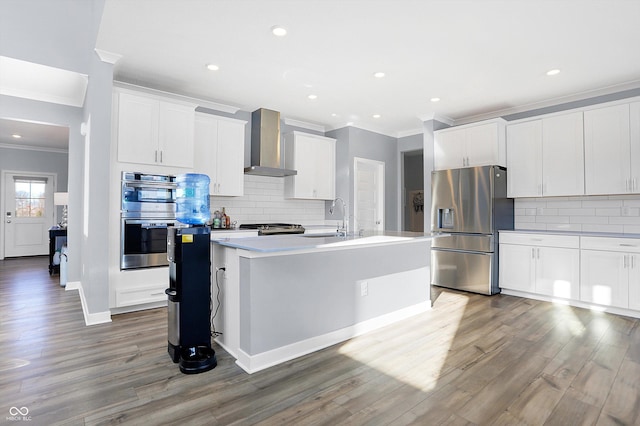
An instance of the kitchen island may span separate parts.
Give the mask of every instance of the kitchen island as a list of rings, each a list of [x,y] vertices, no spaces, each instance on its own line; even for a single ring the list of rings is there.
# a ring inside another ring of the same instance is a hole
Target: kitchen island
[[[213,310],[219,309],[213,321],[216,331],[224,333],[215,340],[236,359],[239,366],[251,373],[312,352],[431,309],[429,264],[431,236],[423,233],[386,232],[382,233],[342,237],[331,235],[281,235],[240,238],[212,238],[212,286]]]

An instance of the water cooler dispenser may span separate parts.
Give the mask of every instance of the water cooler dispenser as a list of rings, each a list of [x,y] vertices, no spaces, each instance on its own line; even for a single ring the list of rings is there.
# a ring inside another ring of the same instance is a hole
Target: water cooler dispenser
[[[178,363],[181,371],[186,374],[200,373],[213,369],[217,364],[215,353],[211,346],[211,268],[210,255],[211,251],[210,230],[204,223],[209,217],[209,199],[208,188],[209,178],[205,175],[188,174],[183,176],[184,191],[180,191],[180,177],[178,175],[177,212],[182,211],[182,217],[179,213],[176,218],[189,227],[169,227],[167,239],[167,254],[169,262],[169,288],[165,291],[168,297],[168,352],[173,362]]]

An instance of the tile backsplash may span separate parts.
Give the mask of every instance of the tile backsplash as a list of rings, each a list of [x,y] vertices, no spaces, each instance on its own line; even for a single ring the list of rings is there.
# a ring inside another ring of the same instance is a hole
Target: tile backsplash
[[[232,197],[210,196],[210,205],[212,214],[215,210],[220,210],[224,207],[232,222],[235,221],[239,224],[248,223],[280,222],[289,223],[297,223],[309,225],[325,223],[325,200],[297,200],[284,198],[284,178],[244,175],[244,196],[238,197]]]
[[[631,234],[640,234],[640,195],[622,195],[616,196],[551,197],[547,198],[523,198],[514,200],[515,229],[591,232],[605,232]]]

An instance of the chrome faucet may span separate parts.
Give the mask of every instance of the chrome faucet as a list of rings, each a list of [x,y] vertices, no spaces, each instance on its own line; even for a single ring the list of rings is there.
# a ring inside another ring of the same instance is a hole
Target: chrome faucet
[[[342,220],[342,225],[341,227],[337,229],[337,235],[346,237],[347,235],[347,226],[346,222],[347,212],[346,204],[342,198],[338,197],[339,198],[334,199],[329,210],[329,214],[333,215],[337,200],[338,202],[339,200],[342,204],[343,217]]]

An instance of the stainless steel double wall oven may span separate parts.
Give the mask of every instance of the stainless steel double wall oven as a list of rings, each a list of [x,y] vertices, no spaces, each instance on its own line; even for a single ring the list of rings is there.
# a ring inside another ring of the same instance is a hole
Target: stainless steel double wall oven
[[[168,266],[167,253],[167,236],[168,228],[176,225],[176,185],[175,176],[167,175],[158,175],[133,172],[122,172],[121,241],[120,266],[121,270],[163,266]]]

